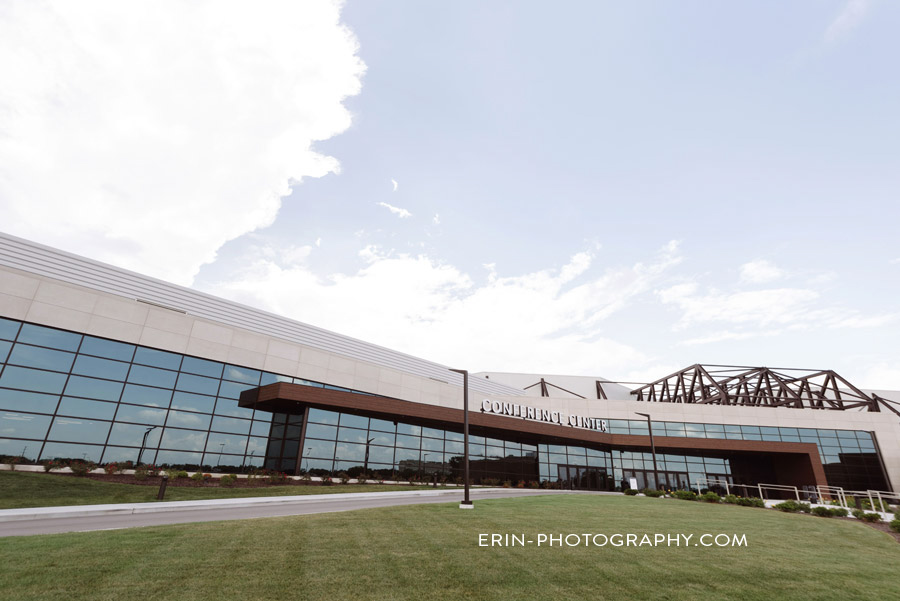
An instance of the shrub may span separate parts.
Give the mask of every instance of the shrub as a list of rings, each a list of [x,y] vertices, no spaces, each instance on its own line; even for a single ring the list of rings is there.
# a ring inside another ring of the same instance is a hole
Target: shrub
[[[282,472],[274,471],[269,471],[267,474],[267,478],[270,484],[275,484],[282,483],[286,482],[287,478],[286,474]]]
[[[624,491],[624,494],[629,496],[633,496],[637,495],[639,491],[635,489],[629,488]]]
[[[234,485],[237,479],[237,476],[233,474],[226,474],[219,479],[219,485],[223,487],[230,487]]]
[[[190,477],[191,479],[195,481],[200,482],[204,480],[204,475],[203,473],[198,471],[198,472],[193,473]]]
[[[765,503],[763,499],[756,497],[738,497],[737,502],[738,505],[743,506],[765,508]]]
[[[831,517],[846,517],[850,514],[847,509],[840,507],[833,507],[829,509],[829,513]]]
[[[134,470],[134,479],[139,481],[143,481],[147,479],[149,475],[147,469],[143,467],[139,467]]]
[[[709,503],[719,503],[721,499],[719,495],[712,491],[708,491],[699,498],[703,501]]]
[[[509,480],[505,480],[502,484],[503,488],[511,488],[512,486],[512,482]]]
[[[867,513],[861,510],[853,510],[853,516],[862,521],[871,523],[883,521],[879,513]]]
[[[738,499],[739,499],[736,495],[732,494],[729,494],[722,498],[722,502],[729,504],[738,504]]]
[[[57,460],[47,460],[42,463],[45,472],[49,472],[54,469],[58,469],[64,466]]]
[[[790,500],[772,506],[780,511],[794,513],[799,512],[804,512],[808,513],[811,511],[809,503],[804,503]]]
[[[658,490],[654,489],[645,488],[640,491],[646,496],[656,498],[660,497],[664,494],[663,491]]]
[[[896,517],[890,522],[889,526],[892,530],[896,532],[900,533],[900,518]]]
[[[117,463],[111,462],[113,463],[107,463],[103,468],[106,474],[110,475],[115,474],[121,472],[123,468],[121,468]]]
[[[311,481],[311,475],[307,472],[303,472],[300,476],[300,480],[304,482],[308,482]]]
[[[830,508],[821,506],[817,506],[812,508],[810,513],[817,516],[822,517],[833,517],[833,515]]]
[[[677,490],[673,492],[673,497],[683,500],[687,500],[692,501],[697,500],[698,497],[697,494],[692,491]]]
[[[70,461],[68,466],[75,476],[84,476],[91,471],[96,468],[96,464],[90,461],[76,460]]]
[[[181,478],[187,478],[188,474],[186,471],[182,470],[166,469],[166,473],[171,480],[175,480]]]
[[[323,476],[321,480],[321,485],[324,486],[329,486],[333,484],[333,483],[332,479],[328,476]]]
[[[346,472],[341,472],[337,475],[340,480],[341,484],[348,484],[351,478],[350,477]]]

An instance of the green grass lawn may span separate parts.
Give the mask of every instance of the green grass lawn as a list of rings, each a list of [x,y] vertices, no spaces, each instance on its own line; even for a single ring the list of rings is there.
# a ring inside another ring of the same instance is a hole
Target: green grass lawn
[[[29,600],[287,600],[549,600],[622,599],[682,600],[884,600],[900,598],[900,546],[889,536],[858,523],[735,506],[720,506],[667,499],[574,495],[476,501],[475,511],[461,511],[456,504],[408,506],[339,513],[3,539],[0,545],[0,590],[4,599]],[[746,533],[747,548],[664,547],[478,547],[479,533],[520,533],[533,540],[541,533],[694,533]]]
[[[85,478],[49,474],[0,471],[0,509],[32,507],[117,503],[155,502],[159,486],[145,486],[95,481]],[[210,488],[168,487],[165,496],[165,501],[173,501],[243,497],[284,496],[312,494],[332,494],[336,493],[411,490],[422,490],[422,486],[369,484],[363,485],[344,485],[336,484],[328,487],[316,486],[277,486],[261,488],[232,488],[222,487]]]

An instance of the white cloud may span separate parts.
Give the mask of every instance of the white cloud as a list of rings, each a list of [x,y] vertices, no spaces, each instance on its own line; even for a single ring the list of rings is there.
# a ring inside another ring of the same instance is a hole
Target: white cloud
[[[407,218],[413,216],[408,210],[394,206],[384,202],[378,202],[377,205],[388,209],[391,213],[396,215],[401,218]]]
[[[439,214],[435,214],[432,220],[433,224],[435,225],[439,225],[441,222],[440,216]]]
[[[343,132],[352,120],[341,101],[359,92],[363,69],[353,34],[340,23],[340,3],[324,1],[249,4],[236,2],[36,2],[11,0],[0,13],[0,193],[0,223],[5,231],[180,283],[189,283],[201,264],[212,260],[222,243],[272,222],[292,183],[338,171],[338,161],[313,150],[313,143]]]
[[[900,264],[900,257],[899,257],[890,261],[891,264]]]
[[[757,284],[762,283],[766,283],[780,279],[785,276],[785,272],[770,262],[765,260],[756,260],[741,265],[740,270],[740,280],[745,283]]]
[[[395,192],[397,191],[398,187],[398,182],[394,179],[392,177],[391,181],[392,185],[392,191]]]
[[[841,12],[828,27],[824,35],[826,41],[833,42],[848,33],[859,25],[867,15],[870,4],[868,0],[848,0]]]
[[[458,268],[426,257],[386,252],[370,246],[359,251],[365,265],[355,273],[319,277],[306,265],[283,266],[261,251],[230,280],[211,285],[207,291],[332,330],[437,361],[468,366],[473,369],[595,374],[600,369],[623,374],[648,360],[632,347],[603,337],[603,321],[628,305],[634,298],[653,289],[668,268],[680,261],[675,244],[666,246],[649,262],[600,270],[592,252],[576,253],[564,267],[501,277],[493,265],[486,265],[490,277],[480,285]]]

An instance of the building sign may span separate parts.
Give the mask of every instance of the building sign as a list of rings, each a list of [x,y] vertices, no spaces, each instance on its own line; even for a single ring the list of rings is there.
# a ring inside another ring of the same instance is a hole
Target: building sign
[[[536,408],[513,403],[484,399],[481,408],[482,412],[526,419],[594,430],[601,432],[608,432],[608,425],[606,420],[574,415],[567,415],[562,412]]]

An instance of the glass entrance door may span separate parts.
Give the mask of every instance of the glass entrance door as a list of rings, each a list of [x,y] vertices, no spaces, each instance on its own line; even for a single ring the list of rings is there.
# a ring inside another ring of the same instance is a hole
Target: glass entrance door
[[[606,470],[602,468],[584,466],[566,465],[558,465],[558,477],[560,484],[563,488],[581,490],[605,490],[607,487],[607,478]]]

